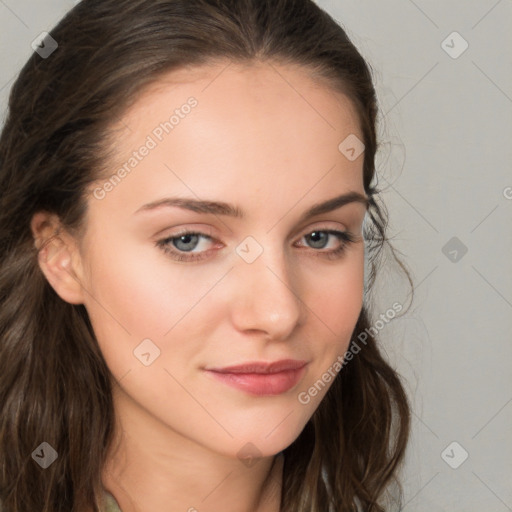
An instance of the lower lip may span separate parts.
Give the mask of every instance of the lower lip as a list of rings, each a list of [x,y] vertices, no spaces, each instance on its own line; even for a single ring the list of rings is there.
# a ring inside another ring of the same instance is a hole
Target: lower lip
[[[244,373],[222,373],[211,371],[207,372],[226,384],[251,394],[259,396],[267,396],[278,395],[286,392],[295,387],[304,374],[306,365],[298,369],[285,371],[271,374]]]

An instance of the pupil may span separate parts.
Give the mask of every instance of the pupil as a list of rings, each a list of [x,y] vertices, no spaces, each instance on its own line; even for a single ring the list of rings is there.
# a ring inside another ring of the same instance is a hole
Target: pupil
[[[197,235],[194,235],[188,234],[186,235],[181,235],[176,241],[175,246],[179,249],[183,251],[185,251],[193,249],[193,247],[180,247],[177,245],[181,243],[185,244],[185,246],[191,242],[193,238],[197,238]]]
[[[322,248],[322,237],[324,237],[325,239],[326,233],[320,232],[313,232],[310,234],[310,238],[311,238],[313,243],[319,243],[320,241],[320,248]]]

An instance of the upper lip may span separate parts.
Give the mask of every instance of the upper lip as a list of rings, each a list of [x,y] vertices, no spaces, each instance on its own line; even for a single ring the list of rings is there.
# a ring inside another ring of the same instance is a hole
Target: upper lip
[[[206,368],[207,370],[222,373],[238,373],[242,374],[247,373],[270,374],[299,369],[306,365],[308,361],[286,359],[273,362],[249,362],[238,365],[236,365],[218,368]]]

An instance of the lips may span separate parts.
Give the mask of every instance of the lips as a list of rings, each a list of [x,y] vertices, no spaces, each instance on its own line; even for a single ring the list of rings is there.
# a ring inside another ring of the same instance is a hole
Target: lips
[[[292,360],[288,359],[269,363],[265,362],[250,362],[239,365],[217,368],[213,368],[205,369],[207,374],[229,386],[236,388],[250,394],[258,396],[269,396],[282,394],[296,386],[305,373],[307,361]]]

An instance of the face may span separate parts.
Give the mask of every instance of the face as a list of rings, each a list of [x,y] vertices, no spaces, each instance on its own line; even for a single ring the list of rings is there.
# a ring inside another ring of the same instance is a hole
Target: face
[[[347,97],[311,80],[306,70],[288,65],[255,64],[247,67],[223,63],[171,73],[140,96],[121,119],[109,177],[94,184],[89,195],[86,233],[79,243],[85,304],[105,360],[117,382],[117,413],[135,422],[145,417],[172,436],[234,458],[247,443],[262,456],[274,455],[295,441],[331,384],[324,384],[311,400],[299,400],[346,351],[362,306],[364,273],[364,244],[361,231],[366,208],[362,175],[363,155],[348,159],[338,146],[349,136],[363,138],[355,111]],[[310,213],[314,206],[351,193],[346,203]],[[277,363],[267,374],[261,374],[267,363]],[[236,365],[249,365],[246,369],[225,370]]]

